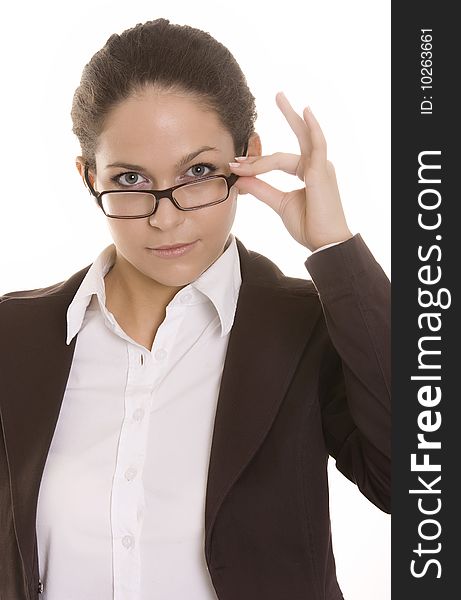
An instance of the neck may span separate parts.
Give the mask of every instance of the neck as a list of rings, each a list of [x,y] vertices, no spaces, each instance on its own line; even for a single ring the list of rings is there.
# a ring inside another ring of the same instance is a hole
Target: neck
[[[116,318],[123,316],[124,321],[128,320],[135,325],[140,325],[153,320],[164,319],[166,307],[179,290],[185,286],[165,286],[151,279],[136,269],[127,261],[117,253],[115,263],[104,278],[106,301],[106,307],[113,313]]]

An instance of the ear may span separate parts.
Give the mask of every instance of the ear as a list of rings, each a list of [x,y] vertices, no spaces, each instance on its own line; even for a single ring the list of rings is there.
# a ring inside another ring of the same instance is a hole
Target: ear
[[[85,186],[87,187],[87,186],[84,175],[85,166],[85,162],[82,156],[77,156],[76,159],[76,166],[83,181]],[[90,168],[88,172],[88,177],[92,186],[94,187],[95,177]]]
[[[262,146],[260,137],[258,133],[254,132],[249,138],[247,156],[262,156]]]
[[[248,143],[247,156],[262,156],[262,146],[260,137],[258,133],[254,132],[250,137]],[[238,186],[238,180],[235,186],[237,195],[243,195],[249,192],[241,192]]]

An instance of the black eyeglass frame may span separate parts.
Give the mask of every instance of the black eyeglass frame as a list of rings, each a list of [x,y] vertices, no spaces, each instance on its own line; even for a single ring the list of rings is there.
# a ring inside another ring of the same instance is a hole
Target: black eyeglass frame
[[[89,180],[89,165],[85,163],[84,175],[85,183],[89,191],[94,197],[98,205],[106,216],[110,218],[123,219],[132,219],[149,217],[156,212],[159,204],[160,198],[168,198],[174,205],[178,209],[184,211],[198,210],[204,208],[218,204],[227,200],[231,188],[239,178],[239,175],[233,173],[228,176],[221,174],[207,176],[196,181],[179,184],[163,190],[106,190],[98,193],[92,186]],[[227,184],[227,192],[226,197],[217,201],[196,207],[188,208],[184,208],[180,206],[173,196],[173,192],[177,189],[189,185],[198,184],[208,180],[218,178],[225,179]],[[108,193],[128,193],[126,192],[143,193],[148,193],[154,197],[154,203],[152,212],[148,214],[137,216],[116,216],[107,214],[103,208],[102,197]],[[248,142],[247,142],[242,153],[243,157],[247,152]]]

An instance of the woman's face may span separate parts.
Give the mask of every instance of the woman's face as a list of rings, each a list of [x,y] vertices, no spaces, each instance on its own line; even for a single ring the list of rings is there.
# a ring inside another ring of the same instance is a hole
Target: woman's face
[[[122,189],[138,190],[147,189],[164,189],[181,183],[192,182],[200,177],[213,174],[231,175],[228,162],[234,160],[234,147],[231,135],[220,122],[216,113],[207,111],[199,101],[181,94],[157,91],[152,87],[127,99],[113,109],[109,115],[99,139],[96,155],[96,179],[89,175],[95,190]],[[233,185],[225,202],[198,210],[180,211],[168,199],[162,198],[154,215],[137,219],[122,219],[106,218],[117,252],[117,261],[126,269],[134,268],[147,277],[162,285],[170,287],[184,286],[199,277],[223,252],[234,220],[237,205],[238,189]],[[197,241],[194,247],[184,255],[171,258],[164,258],[154,255],[149,248]],[[192,153],[197,155],[179,167],[175,166]],[[205,146],[213,149],[199,151]]]

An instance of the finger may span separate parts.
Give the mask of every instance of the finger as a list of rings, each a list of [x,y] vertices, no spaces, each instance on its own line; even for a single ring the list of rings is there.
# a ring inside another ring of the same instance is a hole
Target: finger
[[[327,143],[324,134],[316,118],[311,111],[310,107],[306,107],[303,112],[304,119],[309,128],[312,146],[311,157],[311,163],[314,168],[325,162],[327,158]]]
[[[276,94],[276,101],[277,105],[285,117],[294,133],[296,134],[300,147],[302,153],[308,156],[310,153],[312,145],[310,139],[309,130],[304,119],[295,111],[282,91]]]
[[[242,194],[249,193],[262,201],[272,208],[277,214],[281,215],[283,210],[283,206],[287,196],[291,196],[299,192],[304,193],[304,188],[290,192],[284,192],[257,178],[253,177],[242,177],[237,181],[236,186]]]
[[[269,155],[257,157],[251,157],[252,160],[243,160],[237,163],[230,162],[229,165],[233,172],[247,176],[260,174],[275,170],[280,170],[292,175],[296,175],[301,156],[297,154],[277,152],[276,153]]]
[[[283,198],[284,192],[259,179],[252,177],[240,177],[236,185],[241,193],[249,193],[270,206],[277,213]]]
[[[235,160],[240,162],[251,163],[252,163],[261,158],[261,156],[238,156],[240,157],[235,157]]]

